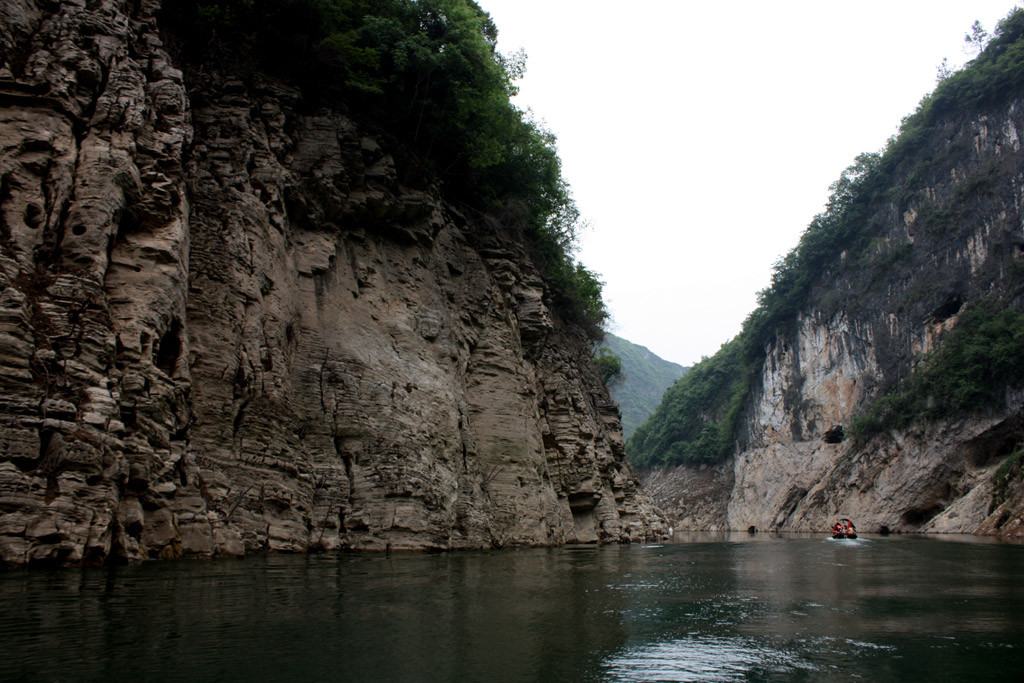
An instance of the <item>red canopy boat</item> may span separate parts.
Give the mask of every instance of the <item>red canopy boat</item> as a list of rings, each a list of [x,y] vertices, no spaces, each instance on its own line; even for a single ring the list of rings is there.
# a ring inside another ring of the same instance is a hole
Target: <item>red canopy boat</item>
[[[837,518],[832,525],[832,537],[836,539],[853,539],[857,538],[857,533],[855,527],[851,519],[846,518]]]

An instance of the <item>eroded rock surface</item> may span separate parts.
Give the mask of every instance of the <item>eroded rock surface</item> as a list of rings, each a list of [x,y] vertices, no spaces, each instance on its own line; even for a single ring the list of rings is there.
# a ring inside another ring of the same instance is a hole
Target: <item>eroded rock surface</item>
[[[159,34],[159,0],[49,3],[19,0],[0,11],[0,213],[4,219],[0,263],[0,555],[4,564],[63,563],[322,549],[442,549],[640,540],[661,535],[666,526],[625,463],[618,413],[595,372],[584,336],[552,313],[543,281],[520,247],[484,218],[464,216],[429,179],[401,177],[393,152],[349,118],[331,109],[311,110],[288,84],[213,72],[192,84],[173,63]]]

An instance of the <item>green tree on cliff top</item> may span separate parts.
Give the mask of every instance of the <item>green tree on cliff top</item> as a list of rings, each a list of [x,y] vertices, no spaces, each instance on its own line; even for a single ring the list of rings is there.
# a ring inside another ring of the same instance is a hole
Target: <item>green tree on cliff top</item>
[[[551,285],[555,301],[562,313],[598,338],[607,315],[598,277],[573,258],[579,214],[562,173],[554,137],[511,103],[516,81],[525,71],[525,54],[506,57],[496,50],[498,31],[490,16],[473,0],[183,0],[170,9],[172,21],[183,27],[194,60],[210,59],[217,46],[224,45],[221,56],[243,53],[237,58],[297,81],[309,98],[343,103],[352,114],[398,138],[445,184],[446,193],[483,212],[500,215],[518,231]]]

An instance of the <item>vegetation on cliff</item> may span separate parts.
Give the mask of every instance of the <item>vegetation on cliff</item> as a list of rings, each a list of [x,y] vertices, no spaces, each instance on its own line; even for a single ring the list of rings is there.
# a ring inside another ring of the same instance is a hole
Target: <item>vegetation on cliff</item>
[[[606,347],[602,347],[597,349],[593,356],[594,362],[597,367],[603,384],[607,386],[619,382],[622,378],[623,368],[622,359]]]
[[[902,124],[898,135],[889,140],[883,152],[861,154],[833,185],[825,211],[813,218],[796,247],[774,265],[770,286],[758,294],[758,307],[745,319],[740,333],[711,357],[703,359],[687,376],[670,388],[658,409],[626,445],[631,461],[640,468],[716,462],[728,457],[735,449],[743,415],[763,365],[768,345],[780,334],[792,332],[800,311],[807,306],[813,287],[845,268],[862,268],[884,229],[877,208],[906,198],[934,172],[935,159],[928,147],[932,135],[941,122],[962,112],[980,112],[1004,103],[1024,88],[1024,11],[1015,10],[1001,22],[982,53],[961,71],[947,75]],[[896,391],[911,391],[911,395],[881,403],[861,422],[860,429],[870,431],[877,424],[892,424],[902,416],[923,414],[919,397],[937,390],[936,375],[930,376]],[[979,389],[963,392],[963,401],[980,391],[998,394],[1012,376],[970,374],[962,381]],[[936,230],[956,219],[956,210],[928,204],[920,222]],[[880,269],[908,257],[912,243],[895,246],[873,267]],[[958,189],[960,201],[983,189],[988,178],[984,172]],[[1011,332],[1004,342],[1019,349],[1024,339]],[[964,334],[965,345],[977,352],[976,338]],[[999,324],[1015,329],[1015,319],[1000,319]],[[945,366],[944,356],[930,361]],[[964,406],[959,397],[951,405]]]
[[[957,326],[944,337],[941,345],[934,351],[924,356],[911,374],[893,391],[875,401],[867,412],[856,419],[848,432],[850,436],[859,441],[878,433],[907,427],[917,422],[938,419],[1003,403],[1005,387],[1024,384],[1024,314],[1004,307],[995,302],[986,302],[963,312]]]
[[[592,338],[599,338],[607,313],[601,297],[602,284],[596,275],[574,259],[579,214],[562,174],[554,136],[509,101],[525,68],[525,54],[504,56],[496,50],[497,30],[489,15],[472,0],[186,0],[168,4],[165,20],[183,40],[182,49],[193,63],[229,59],[281,76],[301,86],[310,104],[325,103],[346,108],[350,114],[396,138],[410,152],[403,177],[411,183],[421,164],[444,183],[446,196],[485,214],[496,215],[525,243],[550,283],[557,308],[569,319],[583,326]]]

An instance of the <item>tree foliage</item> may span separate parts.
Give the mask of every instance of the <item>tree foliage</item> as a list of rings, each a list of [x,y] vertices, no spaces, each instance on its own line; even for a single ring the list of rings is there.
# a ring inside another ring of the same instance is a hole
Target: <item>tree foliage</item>
[[[965,34],[964,39],[964,51],[969,54],[976,55],[983,51],[989,40],[990,36],[981,23],[977,20],[972,24],[971,31]]]
[[[594,357],[595,363],[599,371],[602,381],[606,386],[618,380],[622,375],[622,359],[607,348],[603,347],[598,349]]]
[[[554,136],[509,102],[525,69],[525,55],[521,52],[506,58],[496,50],[498,30],[489,15],[472,0],[182,0],[169,4],[165,19],[183,38],[189,58],[198,63],[237,55],[237,60],[298,83],[311,104],[323,102],[345,106],[352,115],[398,139],[445,185],[447,195],[488,214],[513,204],[519,225],[511,226],[527,241],[555,293],[555,303],[598,338],[606,314],[598,278],[572,258],[579,214],[562,173]]]
[[[950,74],[939,83],[933,93],[923,99],[913,115],[904,120],[899,133],[903,145],[912,144],[941,118],[956,110],[981,110],[999,105],[1018,92],[1024,80],[1024,10],[1014,10],[998,24],[992,37],[977,33],[977,44],[985,43],[984,50],[961,70]],[[967,45],[974,45],[975,35],[968,34]],[[984,32],[978,23],[977,28]]]

